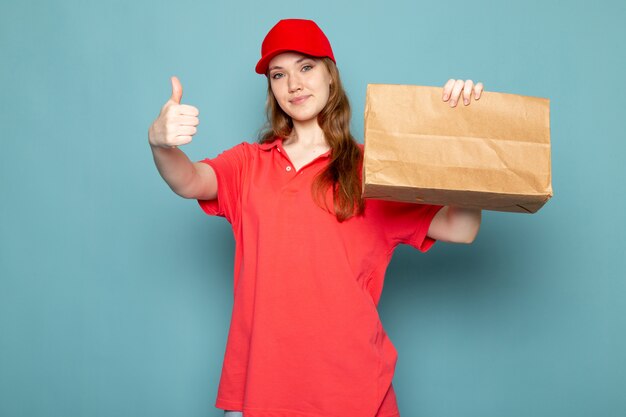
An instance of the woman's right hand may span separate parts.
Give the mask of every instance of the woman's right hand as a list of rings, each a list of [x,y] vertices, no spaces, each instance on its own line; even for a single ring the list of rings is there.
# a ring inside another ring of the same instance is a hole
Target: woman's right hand
[[[186,144],[192,141],[192,137],[197,131],[199,110],[196,107],[188,105],[180,104],[182,96],[182,86],[176,76],[171,76],[172,94],[170,98],[162,107],[159,115],[149,128],[149,142],[152,147],[174,148],[180,145]]]

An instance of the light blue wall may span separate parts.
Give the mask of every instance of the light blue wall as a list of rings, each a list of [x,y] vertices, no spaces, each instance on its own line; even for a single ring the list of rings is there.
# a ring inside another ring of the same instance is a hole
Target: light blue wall
[[[624,1],[566,2],[429,1],[318,1],[296,6],[296,2],[100,1],[5,1],[0,8],[0,416],[220,416],[214,405],[232,305],[233,240],[225,220],[205,216],[195,202],[178,198],[158,176],[147,142],[147,129],[170,94],[169,75],[178,75],[184,87],[183,102],[199,107],[201,124],[192,144],[182,148],[195,161],[243,141],[253,140],[263,120],[265,81],[253,71],[263,35],[280,17],[314,18],[330,37],[353,108],[354,134],[361,140],[366,83],[399,83],[440,86],[450,77],[484,81],[486,90],[550,98],[554,198],[535,215],[484,212],[482,231],[472,246],[438,243],[426,256],[402,246],[392,260],[380,306],[383,322],[400,355],[394,381],[402,416],[619,417],[626,415],[626,295],[624,126],[626,10]]]

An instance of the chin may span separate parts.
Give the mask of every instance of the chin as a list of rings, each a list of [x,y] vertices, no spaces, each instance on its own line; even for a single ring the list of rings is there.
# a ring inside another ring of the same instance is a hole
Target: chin
[[[317,118],[317,114],[315,114],[308,112],[295,112],[297,113],[291,112],[286,112],[290,117],[292,120],[300,122],[306,122]]]
[[[303,123],[307,123],[318,120],[317,119],[317,116],[313,116],[315,117],[291,117],[294,122]]]

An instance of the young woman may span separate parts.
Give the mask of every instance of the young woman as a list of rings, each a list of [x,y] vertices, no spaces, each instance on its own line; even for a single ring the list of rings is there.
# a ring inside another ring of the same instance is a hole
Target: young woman
[[[363,148],[349,133],[350,109],[328,38],[312,20],[286,19],[277,23],[266,36],[255,72],[265,75],[268,83],[267,126],[258,143],[243,142],[211,159],[193,162],[177,147],[190,142],[199,122],[197,108],[180,103],[183,90],[177,78],[172,76],[172,95],[149,130],[149,141],[158,171],[174,192],[185,198],[196,199],[205,213],[224,217],[231,223],[236,243],[233,310],[216,404],[230,416],[263,417],[388,417],[399,416],[392,380],[398,354],[384,331],[376,308],[383,288],[384,274],[396,245],[404,242],[425,253],[437,240],[471,244],[479,230],[481,210],[393,202],[361,198],[361,168]],[[442,100],[455,107],[462,94],[465,106],[480,98],[483,84],[451,79],[444,86]]]

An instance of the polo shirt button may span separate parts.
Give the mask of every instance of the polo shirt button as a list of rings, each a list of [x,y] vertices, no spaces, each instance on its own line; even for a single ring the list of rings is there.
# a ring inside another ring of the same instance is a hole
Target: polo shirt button
[[[287,166],[286,169],[286,171],[291,171],[291,166]]]

